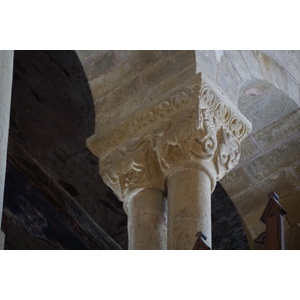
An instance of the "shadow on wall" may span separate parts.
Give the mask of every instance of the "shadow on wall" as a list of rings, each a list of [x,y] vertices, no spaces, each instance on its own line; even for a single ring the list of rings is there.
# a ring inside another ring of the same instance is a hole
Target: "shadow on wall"
[[[86,147],[86,139],[93,134],[95,117],[92,95],[84,71],[75,51],[15,51],[14,62],[14,69],[9,140],[15,142],[26,151],[56,180],[58,185],[65,189],[104,230],[123,248],[127,249],[127,238],[126,217],[121,204],[102,181],[98,173],[98,161]],[[6,234],[6,238],[11,244],[11,248],[22,249],[22,245],[16,241],[12,242],[13,238],[9,233],[8,219],[15,224],[21,224],[16,220],[23,217],[18,214],[18,209],[13,209],[18,204],[10,205],[9,202],[14,200],[5,193],[4,206],[3,230]],[[16,162],[23,163],[22,157],[15,157]],[[22,229],[28,233],[33,232],[24,225]],[[26,201],[31,201],[29,195]],[[22,213],[27,214],[26,210]],[[15,178],[11,176],[7,178]]]

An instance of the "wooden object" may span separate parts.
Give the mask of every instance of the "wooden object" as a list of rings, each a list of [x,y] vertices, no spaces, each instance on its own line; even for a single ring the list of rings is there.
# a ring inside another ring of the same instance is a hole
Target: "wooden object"
[[[260,219],[264,223],[266,227],[266,231],[260,234],[254,241],[256,249],[267,250],[285,250],[284,233],[284,217],[288,212],[280,205],[279,200],[279,196],[273,192],[268,195],[269,199],[265,209]]]
[[[207,238],[201,231],[199,233],[198,231],[196,235],[197,239],[193,248],[193,250],[211,250],[209,246],[205,243],[205,241]]]

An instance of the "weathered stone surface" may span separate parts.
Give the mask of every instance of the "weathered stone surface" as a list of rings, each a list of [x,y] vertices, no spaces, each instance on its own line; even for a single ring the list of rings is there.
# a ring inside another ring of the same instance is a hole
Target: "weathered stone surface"
[[[114,50],[114,54],[119,64],[123,63],[123,62],[127,61],[132,57],[136,55],[137,55],[137,50]]]
[[[177,169],[177,171],[170,175],[168,179],[168,249],[173,250],[192,250],[195,243],[195,234],[200,231],[207,237],[206,242],[211,249],[212,243],[211,216],[211,184],[209,176],[203,171],[195,169],[182,167]]]
[[[237,70],[238,70],[238,74],[241,80],[241,85],[242,83],[242,82],[246,82],[252,79],[252,76],[241,53],[243,51],[224,51],[224,54],[228,59],[231,63],[234,69]]]
[[[240,51],[242,56],[244,59],[248,69],[253,78],[258,78],[256,79],[263,78],[263,75],[259,61],[257,57],[258,53],[258,51],[254,51],[244,50],[245,51]]]
[[[9,119],[11,96],[12,81],[13,61],[13,51],[0,51],[0,224],[1,226],[2,211],[3,201],[4,187],[5,175],[6,163],[7,147],[9,127]],[[1,241],[0,243],[0,250],[1,248]]]
[[[220,182],[222,185],[226,186],[226,191],[228,194],[235,195],[239,194],[240,192],[248,189],[254,187],[254,183],[252,182],[251,178],[244,169],[245,168],[241,167],[239,168],[235,168],[224,177]]]
[[[97,59],[97,58],[102,56],[103,55],[107,52],[109,52],[106,50],[77,50],[76,53],[79,58],[81,62],[86,63],[90,62]]]
[[[214,51],[210,50],[211,51],[204,50],[206,51],[202,50],[200,51],[196,51],[196,61],[197,63],[196,68],[196,72],[198,73],[202,73],[210,79],[210,80],[215,81],[216,79],[216,72],[217,68],[216,63],[215,64],[216,59]]]
[[[241,144],[241,158],[240,158],[238,166],[262,154],[263,151],[260,149],[253,139],[252,136],[248,136]]]
[[[291,50],[279,51],[281,50],[271,50],[273,51],[267,50],[261,50],[261,53],[262,52],[275,60],[280,66],[285,68],[287,71],[289,73],[296,79],[299,84],[300,82],[300,71],[298,67],[298,66],[300,59],[300,55],[299,51]]]
[[[237,106],[238,95],[239,87],[241,84],[241,79],[239,75],[229,60],[223,58],[219,64],[217,65],[217,69],[216,82],[220,88],[224,91],[230,100]]]
[[[159,51],[136,51],[130,58],[129,60],[125,61],[115,68],[104,73],[93,80],[89,82],[92,92],[94,101],[101,98],[107,93],[115,89],[121,85],[126,84],[140,72],[151,66],[159,60],[161,56]],[[88,66],[84,65],[86,74],[88,71]]]
[[[290,140],[289,143],[283,143],[278,147],[257,158],[255,161],[250,162],[247,166],[247,172],[256,184],[267,176],[280,170],[280,169],[291,165],[300,159],[300,136]]]
[[[261,103],[255,108],[254,106],[247,109],[241,109],[244,115],[250,120],[253,125],[253,134],[258,131],[271,124],[283,118],[284,118],[298,109],[298,106],[288,97],[283,97],[279,96],[277,99],[273,98],[270,102],[265,104]]]
[[[196,51],[197,71],[202,70],[209,78],[218,83],[220,89],[235,103],[238,97],[240,88],[251,78],[264,81],[282,91],[294,101],[299,107],[299,84],[291,74],[291,68],[289,63],[286,67],[282,62],[285,60],[280,59],[278,55],[270,55],[265,51],[223,51],[221,57],[212,56],[213,51],[206,53],[205,51]],[[289,53],[283,50],[281,56],[288,57]],[[206,58],[210,56],[210,62],[208,63]],[[216,79],[213,77],[216,71]],[[211,55],[206,56],[208,53]],[[210,68],[212,70],[206,70]]]
[[[195,57],[193,51],[179,51],[176,55],[172,55],[172,56],[165,59],[160,63],[153,66],[144,71],[142,77],[144,89],[150,90],[157,85],[162,83],[162,78],[167,80],[171,77],[176,77],[183,70],[195,64]],[[173,88],[177,87],[175,84]],[[193,76],[195,74],[195,70],[194,72]]]
[[[0,230],[0,250],[3,250],[4,248],[5,235],[3,231]]]
[[[85,63],[85,66],[88,65],[86,73],[88,79],[91,81],[96,78],[106,73],[114,67],[116,63],[116,60],[113,51],[106,51],[106,52],[97,57],[97,59],[92,60],[87,63]]]
[[[260,80],[255,79],[251,80],[241,86],[238,102],[238,108],[245,113],[249,113],[247,114],[252,115],[257,111],[259,106],[265,106],[273,101],[273,99],[278,100],[286,96],[282,91],[277,89],[272,85]]]
[[[101,98],[95,100],[96,122],[96,131],[100,128],[102,132],[106,132],[123,123],[127,116],[143,108],[153,102],[156,103],[168,93],[182,84],[185,79],[194,76],[195,72],[194,67],[194,53],[191,51],[181,51],[163,60],[161,60],[139,72],[139,67],[136,75],[131,78],[127,74],[123,74],[129,78],[125,83],[114,87],[114,89]],[[131,59],[135,59],[134,55]]]
[[[120,200],[127,204],[138,196],[140,192],[149,189],[154,189],[168,194],[168,249],[192,249],[196,233],[201,230],[207,237],[207,243],[211,247],[210,196],[216,182],[237,164],[240,154],[240,143],[251,130],[251,125],[236,109],[231,103],[221,97],[199,76],[193,76],[190,80],[185,80],[186,86],[179,86],[169,97],[157,99],[155,105],[145,104],[140,111],[131,112],[125,111],[124,121],[110,131],[96,125],[95,133],[87,142],[89,149],[99,157],[99,168],[102,178],[114,191]],[[135,223],[131,232],[134,237],[128,237],[132,245],[139,247],[148,243],[135,241],[135,237],[140,240],[141,236],[134,226],[140,223]],[[169,73],[162,69],[167,78],[174,72]],[[148,86],[157,85],[157,81],[152,81]],[[106,113],[95,111],[100,117]],[[129,222],[132,219],[129,213]]]
[[[257,142],[264,150],[268,150],[285,141],[286,141],[299,133],[300,123],[300,109],[297,109],[296,111],[281,119],[278,122],[274,122],[267,127],[262,130],[258,131],[257,133],[253,134],[253,137]]]
[[[129,249],[138,250],[167,250],[167,215],[166,198],[163,196],[161,191],[150,189],[144,189],[133,196],[126,202],[126,211],[128,215]]]

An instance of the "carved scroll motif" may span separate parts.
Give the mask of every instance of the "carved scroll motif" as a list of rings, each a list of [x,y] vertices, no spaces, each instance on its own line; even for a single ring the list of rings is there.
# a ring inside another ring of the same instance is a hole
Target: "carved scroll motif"
[[[240,156],[240,143],[251,130],[251,124],[231,105],[220,99],[214,91],[206,84],[202,82],[202,85],[198,84],[191,85],[176,92],[156,106],[150,108],[126,123],[112,131],[107,135],[94,140],[96,145],[93,152],[100,157],[100,173],[105,182],[110,186],[121,201],[134,191],[148,187],[163,190],[165,175],[174,167],[183,166],[187,163],[197,167],[202,165],[209,166],[213,171],[215,181],[219,180],[238,163]]]
[[[163,181],[161,172],[159,168],[156,155],[148,141],[144,141],[132,149],[128,149],[124,152],[117,150],[107,155],[105,159],[100,162],[100,174],[107,185],[111,187],[120,200],[124,201],[129,194],[140,189],[151,188],[159,190],[162,190],[162,185]]]
[[[241,119],[232,107],[221,101],[217,95],[204,83],[199,92],[199,96],[198,109],[187,113],[183,113],[173,122],[171,130],[159,140],[157,151],[160,158],[160,164],[164,172],[169,170],[181,161],[200,163],[207,160],[213,164],[217,176],[216,180],[220,179],[237,164],[240,157],[240,142],[251,131],[250,126]]]

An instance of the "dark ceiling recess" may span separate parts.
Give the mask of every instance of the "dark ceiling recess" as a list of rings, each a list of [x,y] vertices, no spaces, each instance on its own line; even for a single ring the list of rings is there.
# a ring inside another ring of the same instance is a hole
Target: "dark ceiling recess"
[[[86,147],[85,141],[94,131],[94,106],[88,83],[78,57],[74,51],[15,51],[12,99],[7,171],[2,228],[6,235],[5,249],[121,249],[127,249],[127,219],[121,203],[101,179],[98,173],[98,161]],[[212,197],[213,249],[248,249],[247,243],[236,211],[231,201],[219,184]]]

